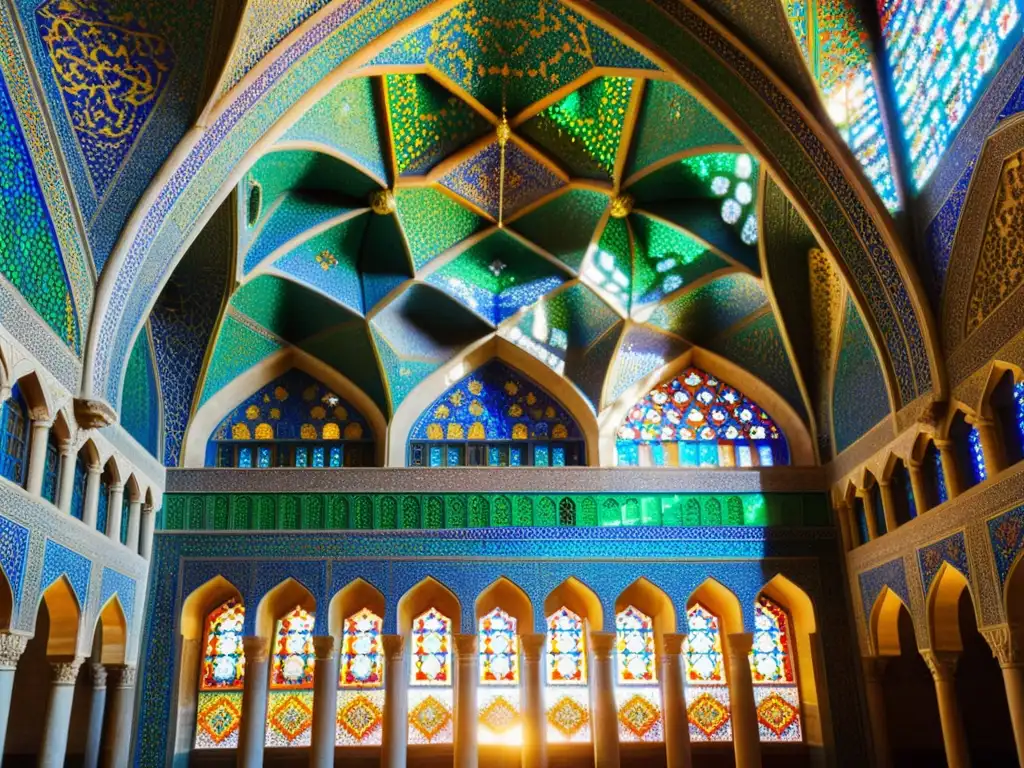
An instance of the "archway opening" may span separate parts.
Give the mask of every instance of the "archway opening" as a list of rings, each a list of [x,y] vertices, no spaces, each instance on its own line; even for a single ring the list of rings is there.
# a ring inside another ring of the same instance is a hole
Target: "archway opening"
[[[1002,375],[990,396],[989,403],[1005,453],[1006,465],[1010,466],[1024,459],[1024,382],[1017,384],[1013,371],[1007,370]]]

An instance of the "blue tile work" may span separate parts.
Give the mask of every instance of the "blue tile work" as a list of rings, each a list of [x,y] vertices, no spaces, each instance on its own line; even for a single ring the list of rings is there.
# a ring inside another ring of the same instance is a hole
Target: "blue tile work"
[[[970,567],[964,533],[959,532],[918,550],[918,559],[924,592],[927,595],[935,578],[943,564],[947,563],[958,570],[964,577],[970,580]]]
[[[833,430],[836,454],[840,453],[861,437],[889,414],[888,394],[885,381],[877,354],[858,311],[852,300],[848,298],[845,314],[844,327],[834,376],[833,393]]]
[[[40,594],[63,575],[67,576],[69,582],[77,597],[80,609],[84,611],[88,598],[92,562],[89,559],[60,544],[48,539],[46,543],[40,588]]]
[[[124,611],[126,619],[130,624],[133,618],[136,587],[136,583],[134,579],[110,568],[104,567],[102,571],[101,582],[100,607],[104,606],[110,598],[116,594]]]
[[[934,306],[938,308],[945,282],[960,214],[963,207],[977,158],[973,158],[969,163],[934,219],[927,226],[925,236],[929,261],[928,269],[924,270],[924,277]]]
[[[754,613],[749,609],[763,585],[780,572],[804,589],[819,608],[829,679],[835,671],[852,663],[854,648],[841,607],[842,579],[830,563],[835,549],[834,530],[745,528],[676,530],[663,528],[629,529],[521,529],[507,528],[448,531],[222,535],[164,534],[157,537],[149,605],[147,610],[137,765],[158,765],[166,751],[166,722],[176,671],[166,660],[175,657],[174,627],[184,598],[200,585],[220,574],[238,588],[253,620],[259,600],[284,579],[295,578],[309,589],[318,605],[318,633],[332,597],[355,578],[363,578],[382,592],[386,601],[385,632],[396,632],[396,607],[403,594],[429,575],[451,589],[461,604],[461,627],[473,627],[475,598],[500,576],[508,578],[525,590],[535,610],[535,624],[542,625],[544,597],[568,576],[575,576],[596,592],[604,608],[604,628],[610,627],[618,594],[641,576],[663,589],[681,614],[691,593],[712,576],[735,594],[743,606],[746,626],[750,631]]]
[[[19,602],[21,597],[28,554],[30,533],[28,529],[0,515],[0,565],[10,585],[16,606]]]
[[[879,594],[887,587],[900,597],[909,610],[910,602],[909,593],[904,566],[902,559],[896,559],[857,575],[860,586],[862,605],[865,617],[869,617]]]
[[[122,400],[121,424],[151,455],[158,456],[159,447],[161,406],[151,348],[148,324],[139,333],[126,369]]]
[[[204,64],[213,26],[214,3],[210,0],[193,0],[185,14],[172,3],[150,0],[132,3],[128,13],[125,3],[111,0],[17,0],[13,4],[17,9],[46,100],[84,220],[97,272],[101,271],[122,227],[153,176],[190,125],[202,85]]]
[[[997,571],[1001,585],[1005,586],[1008,577],[1019,554],[1024,546],[1024,504],[993,518],[988,521],[988,529]]]

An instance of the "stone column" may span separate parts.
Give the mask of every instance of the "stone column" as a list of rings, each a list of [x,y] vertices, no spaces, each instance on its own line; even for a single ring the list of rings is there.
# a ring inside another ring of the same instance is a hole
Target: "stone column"
[[[546,635],[542,633],[521,635],[519,639],[522,647],[522,673],[521,680],[523,737],[521,757],[522,768],[547,768],[546,734],[546,724],[544,700],[544,657],[546,642]]]
[[[665,744],[667,763],[667,768],[691,768],[693,763],[691,754],[687,708],[685,697],[681,653],[686,634],[663,634],[660,658],[660,671]]]
[[[856,496],[861,499],[864,510],[869,540],[874,540],[878,538],[880,534],[877,525],[877,520],[874,507],[874,497],[869,490],[858,490]]]
[[[906,464],[916,508],[916,512],[918,516],[923,515],[929,508],[929,495],[925,483],[925,479],[921,462],[908,460]]]
[[[83,522],[92,529],[96,528],[98,513],[98,506],[102,468],[97,466],[87,466],[87,481],[86,485],[83,509]]]
[[[128,510],[129,519],[128,524],[128,533],[126,545],[132,553],[139,553],[140,539],[140,521],[142,505],[140,501],[129,501]]]
[[[894,494],[891,482],[886,482],[878,481],[882,503],[887,532],[893,532],[898,528],[899,524],[896,514],[896,506]]]
[[[992,649],[994,655],[1000,663],[1017,752],[1020,765],[1024,766],[1024,651],[1021,647],[1020,639],[1023,628],[1004,625],[999,627],[983,629],[982,633]]]
[[[262,768],[264,754],[266,721],[268,702],[269,668],[268,661],[270,644],[268,639],[256,636],[247,636],[242,638],[245,657],[245,669],[241,718],[239,726],[239,743],[237,751],[237,767],[242,768]]]
[[[30,450],[26,483],[26,491],[33,496],[41,497],[45,470],[47,449],[50,430],[52,426],[52,422],[44,420],[33,420],[31,427]]]
[[[91,663],[89,667],[92,680],[92,685],[85,751],[83,764],[85,768],[96,768],[99,764],[99,757],[107,695],[107,674],[106,667],[100,663]]]
[[[461,634],[454,636],[457,661],[454,736],[454,768],[478,768],[478,744],[477,683],[479,675],[479,659],[477,651],[477,634]]]
[[[141,509],[140,536],[138,553],[146,560],[150,560],[152,555],[152,548],[155,525],[155,513],[152,505],[144,505]]]
[[[854,526],[852,520],[852,511],[850,506],[847,502],[841,501],[835,507],[835,514],[841,537],[844,552],[850,551],[856,546],[857,536],[854,531]]]
[[[408,734],[407,715],[408,703],[406,693],[407,676],[404,661],[404,635],[382,635],[382,641],[385,657],[384,681],[385,685],[385,706],[382,733],[381,768],[405,768],[407,757],[407,740]]]
[[[872,737],[872,742],[875,764],[879,768],[889,768],[891,760],[887,729],[886,710],[883,685],[884,670],[888,660],[884,657],[862,657],[866,694],[866,700]]]
[[[120,543],[120,535],[122,523],[123,509],[123,500],[124,486],[119,484],[109,486],[108,509],[108,517],[106,535],[116,543]]]
[[[921,652],[935,683],[943,738],[948,768],[968,768],[970,762],[964,728],[955,688],[955,670],[958,657],[958,653],[923,650]]]
[[[133,718],[137,669],[133,664],[111,668],[113,677],[111,691],[110,712],[107,722],[102,764],[103,768],[122,768],[128,765],[133,732]]]
[[[0,762],[2,758],[8,722],[16,668],[28,640],[28,636],[5,633],[0,633]]]
[[[620,762],[617,709],[615,697],[614,670],[614,660],[616,632],[590,632],[591,669],[590,682],[592,687],[591,698],[593,705],[592,728],[594,748],[594,768],[619,768]]]
[[[973,421],[973,427],[978,431],[986,468],[987,477],[992,478],[1006,467],[1006,460],[1004,447],[1002,443],[999,431],[994,421],[990,419],[978,418]]]
[[[315,653],[313,717],[310,758],[310,767],[315,768],[329,768],[334,765],[334,755],[337,730],[337,705],[339,676],[338,667],[338,657],[333,636],[320,636],[313,638]]]
[[[960,476],[960,471],[956,461],[955,448],[953,441],[946,439],[935,439],[934,443],[939,451],[948,499],[951,500],[958,496],[963,490],[962,480]]]
[[[72,504],[74,492],[74,484],[77,455],[71,442],[67,441],[60,446],[60,465],[59,482],[58,505],[61,512],[70,515],[72,510]]]
[[[757,721],[749,656],[752,649],[753,637],[752,633],[733,633],[726,636],[731,710],[736,768],[759,768],[761,764],[760,736]]]
[[[72,706],[76,679],[84,658],[75,657],[68,661],[52,662],[53,674],[44,725],[44,733],[38,763],[38,768],[63,768],[65,759]]]

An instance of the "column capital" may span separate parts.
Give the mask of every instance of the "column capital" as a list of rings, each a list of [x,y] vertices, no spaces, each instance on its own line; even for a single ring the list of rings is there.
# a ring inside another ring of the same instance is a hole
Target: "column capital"
[[[455,634],[454,638],[457,654],[460,663],[468,663],[468,660],[476,661],[478,635],[474,634]]]
[[[614,652],[616,640],[617,636],[615,632],[602,632],[591,631],[589,634],[590,648],[595,657],[600,660],[609,660]]]
[[[103,466],[93,465],[86,465],[86,471],[88,475],[93,476],[97,476],[102,474],[103,470]]]
[[[402,635],[390,635],[386,634],[381,636],[382,643],[386,657],[393,662],[401,661],[404,654],[404,649],[405,637]]]
[[[542,633],[532,633],[530,634],[524,634],[519,636],[524,657],[528,660],[533,661],[537,661],[541,659],[545,650],[547,636]]]
[[[313,636],[313,642],[316,660],[331,660],[335,655],[335,638],[331,635],[326,636]]]
[[[74,657],[69,660],[56,661],[50,662],[53,672],[53,684],[72,686],[75,684],[80,668],[85,661],[85,657]]]
[[[119,688],[132,688],[136,685],[137,679],[137,667],[133,665],[111,665],[107,671],[113,674],[112,687]]]
[[[112,484],[108,487],[109,492],[114,493],[122,493],[124,490],[124,485],[120,483]]]
[[[1024,634],[1024,627],[1005,624],[992,627],[982,628],[980,632],[991,648],[993,655],[999,662],[1002,668],[1024,666],[1024,644],[1020,641]]]
[[[726,644],[731,658],[746,657],[752,649],[753,643],[753,633],[739,632],[726,635]]]
[[[107,667],[101,663],[91,663],[89,667],[92,680],[92,687],[96,690],[107,688]]]
[[[266,662],[269,657],[269,651],[270,643],[268,639],[258,636],[244,636],[242,639],[244,654],[247,661],[252,661],[258,663]]]
[[[154,512],[154,508],[152,504],[146,504],[144,503],[141,508],[142,514],[145,515],[149,515]]]
[[[0,633],[0,670],[11,670],[16,669],[19,660],[25,649],[29,638],[24,635],[8,633]]]
[[[662,658],[667,659],[670,657],[678,657],[682,652],[682,648],[686,638],[686,633],[667,633],[662,636]]]
[[[955,675],[956,666],[960,653],[950,651],[935,651],[930,649],[920,650],[920,652],[935,682],[953,682]]]
[[[53,425],[53,419],[49,418],[47,411],[44,409],[38,409],[40,410],[30,412],[30,418],[33,420],[31,425],[33,430],[38,429],[44,429],[49,430]]]

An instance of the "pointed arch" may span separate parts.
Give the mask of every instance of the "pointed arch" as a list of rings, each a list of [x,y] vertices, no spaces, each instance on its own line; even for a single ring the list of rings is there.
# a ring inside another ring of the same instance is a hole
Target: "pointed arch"
[[[387,466],[406,466],[408,445],[414,426],[422,414],[449,388],[482,366],[493,360],[500,361],[530,380],[560,404],[574,421],[582,434],[586,453],[586,465],[598,466],[599,436],[597,420],[591,406],[575,385],[533,356],[500,336],[493,335],[468,347],[446,364],[428,376],[409,393],[392,416],[388,443]]]
[[[902,652],[899,635],[899,618],[902,611],[906,611],[909,617],[909,610],[900,597],[888,587],[883,587],[876,599],[871,611],[869,619],[869,630],[870,640],[876,655],[881,656],[899,656]],[[914,630],[916,635],[916,626]]]
[[[619,594],[615,602],[615,610],[617,615],[632,605],[653,620],[655,636],[660,640],[661,635],[675,632],[677,627],[676,609],[672,601],[662,589],[644,577],[640,577]]]
[[[32,371],[18,376],[16,384],[23,396],[33,419],[44,420],[51,420],[56,414],[56,409],[51,395],[47,387],[43,385],[36,371]]]
[[[461,606],[454,592],[433,577],[428,576],[411,588],[399,599],[397,607],[397,624],[399,633],[404,635],[410,633],[414,619],[433,607],[442,613],[450,620],[452,634],[460,633]]]
[[[73,588],[66,575],[62,574],[59,578],[49,585],[40,598],[41,603],[45,604],[49,618],[49,634],[46,640],[46,652],[49,657],[76,656],[78,648],[79,632],[81,621],[81,609]]]
[[[726,635],[743,632],[744,628],[743,611],[740,601],[732,591],[713,577],[709,577],[696,588],[690,596],[687,602],[687,609],[699,603],[719,618],[722,625],[722,633]]]
[[[315,599],[311,591],[294,578],[288,577],[264,595],[257,607],[255,627],[255,634],[272,641],[275,635],[275,627],[281,618],[297,607],[315,616],[317,608]]]
[[[988,378],[977,407],[977,412],[984,418],[990,419],[994,424],[999,439],[997,448],[1001,453],[1001,459],[1004,466],[1010,466],[1024,459],[1024,374],[1019,366],[995,360],[991,365]]]
[[[618,431],[626,419],[630,411],[646,394],[671,381],[688,369],[693,367],[712,375],[737,390],[770,413],[785,439],[791,465],[812,465],[816,463],[813,440],[809,430],[797,411],[780,395],[760,379],[742,367],[705,349],[695,347],[635,383],[599,414],[601,441],[601,454],[606,463],[602,466],[615,466],[617,454],[616,444]]]
[[[209,613],[232,598],[242,602],[242,595],[238,588],[223,576],[217,575],[196,588],[183,601],[179,622],[181,636],[186,640],[198,640],[203,637],[204,625]]]
[[[128,477],[124,484],[124,497],[127,502],[132,503],[142,502],[142,498],[140,485],[134,473],[131,473]]]
[[[216,428],[239,404],[268,384],[293,369],[302,371],[330,388],[356,408],[367,419],[375,440],[375,463],[380,466],[384,457],[384,446],[388,432],[387,419],[375,402],[351,380],[318,359],[297,349],[289,348],[275,353],[238,376],[219,390],[198,408],[190,420],[184,438],[181,463],[183,467],[196,468],[205,466],[208,440]]]
[[[585,624],[586,631],[600,631],[604,630],[603,608],[600,600],[596,593],[587,585],[575,577],[570,576],[549,593],[544,602],[544,616],[550,616],[563,607],[567,608],[582,619]]]
[[[369,582],[361,578],[356,578],[340,589],[331,600],[329,604],[328,622],[330,634],[341,642],[345,621],[365,608],[383,620],[386,615],[386,600],[382,592]]]
[[[532,603],[524,590],[508,578],[502,576],[487,587],[480,593],[475,602],[475,616],[478,621],[492,611],[495,607],[499,607],[516,621],[518,634],[529,634],[534,632],[534,612]]]
[[[6,631],[10,629],[14,620],[15,606],[14,596],[12,587],[2,566],[0,564],[0,631]]]
[[[959,623],[959,602],[965,589],[973,600],[969,583],[963,574],[948,562],[944,562],[933,580],[926,597],[927,615],[927,625],[930,647],[936,651],[963,651],[963,644]]]
[[[1024,553],[1018,553],[1017,558],[1009,570],[1003,590],[1003,606],[1007,622],[1012,626],[1024,627],[1024,564]]]
[[[119,596],[114,594],[106,603],[99,612],[94,628],[94,650],[98,646],[100,653],[99,662],[105,665],[122,665],[126,663],[127,655],[127,620]]]

